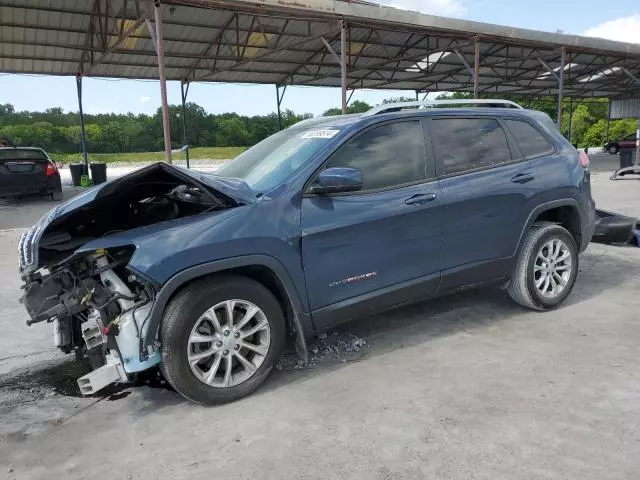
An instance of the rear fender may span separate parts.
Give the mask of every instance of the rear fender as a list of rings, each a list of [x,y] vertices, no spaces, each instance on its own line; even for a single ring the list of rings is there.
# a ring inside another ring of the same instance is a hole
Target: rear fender
[[[536,218],[546,211],[556,208],[568,206],[574,208],[578,212],[580,225],[580,229],[583,230],[583,228],[588,222],[584,215],[584,213],[579,204],[578,201],[572,198],[565,198],[543,203],[534,208],[529,215],[520,236],[518,244],[517,251],[513,253],[516,254],[519,250],[526,232],[528,232],[534,223]],[[580,251],[584,250],[583,246],[577,244],[577,246]]]

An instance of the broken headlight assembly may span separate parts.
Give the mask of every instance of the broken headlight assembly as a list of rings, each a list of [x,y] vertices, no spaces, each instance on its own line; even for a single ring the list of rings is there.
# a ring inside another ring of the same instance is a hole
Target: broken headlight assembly
[[[155,296],[154,287],[126,268],[133,249],[128,246],[110,251],[100,250],[72,258],[47,270],[42,269],[26,278],[22,300],[31,317],[30,324],[44,321],[54,323],[54,344],[66,353],[74,352],[78,358],[86,357],[94,370],[77,381],[83,394],[91,394],[116,381],[127,382],[130,374],[144,370],[160,362],[160,354],[155,346],[143,351],[141,344]]]

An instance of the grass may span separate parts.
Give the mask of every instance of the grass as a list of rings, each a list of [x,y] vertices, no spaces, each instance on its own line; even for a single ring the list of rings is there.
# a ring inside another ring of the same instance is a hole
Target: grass
[[[89,162],[115,163],[128,163],[161,161],[165,159],[164,152],[129,152],[131,153],[89,154]],[[246,147],[198,147],[189,150],[191,161],[206,160],[224,160],[233,158],[246,150]],[[54,153],[50,153],[49,156],[57,162],[61,162],[67,164],[81,162],[83,158],[81,153],[66,154]],[[172,159],[175,161],[185,160],[185,152],[172,154]]]

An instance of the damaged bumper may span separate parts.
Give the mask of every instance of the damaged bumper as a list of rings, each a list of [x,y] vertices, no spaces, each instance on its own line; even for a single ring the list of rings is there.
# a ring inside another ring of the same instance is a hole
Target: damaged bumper
[[[147,369],[159,363],[160,353],[158,342],[144,342],[144,338],[155,338],[156,332],[149,332],[149,320],[159,286],[130,266],[140,235],[148,236],[160,225],[168,228],[186,218],[235,207],[252,196],[231,180],[214,179],[163,164],[156,164],[88,191],[51,211],[19,239],[18,260],[21,275],[24,281],[22,301],[30,317],[26,324],[47,322],[54,325],[54,344],[66,353],[74,352],[78,358],[86,357],[94,370],[78,380],[81,393],[92,394],[113,382],[127,382],[133,374]]]

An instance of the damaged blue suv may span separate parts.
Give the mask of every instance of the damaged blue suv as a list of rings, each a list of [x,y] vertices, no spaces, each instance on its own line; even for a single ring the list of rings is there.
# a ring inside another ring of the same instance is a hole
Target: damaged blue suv
[[[269,137],[210,175],[158,163],[94,188],[51,211],[19,239],[20,271],[25,283],[22,300],[31,318],[28,323],[48,321],[54,324],[54,343],[64,351],[88,359],[94,370],[77,380],[83,394],[91,394],[113,382],[127,382],[137,373],[158,365],[169,383],[186,398],[205,405],[235,400],[256,389],[267,377],[288,342],[305,358],[308,338],[337,324],[407,303],[486,283],[502,284],[517,303],[534,310],[555,308],[569,296],[578,275],[578,254],[586,248],[594,231],[594,205],[591,195],[588,158],[569,145],[546,114],[522,109],[511,101],[464,101],[456,108],[444,108],[436,102],[383,105],[364,114],[310,119]]]

